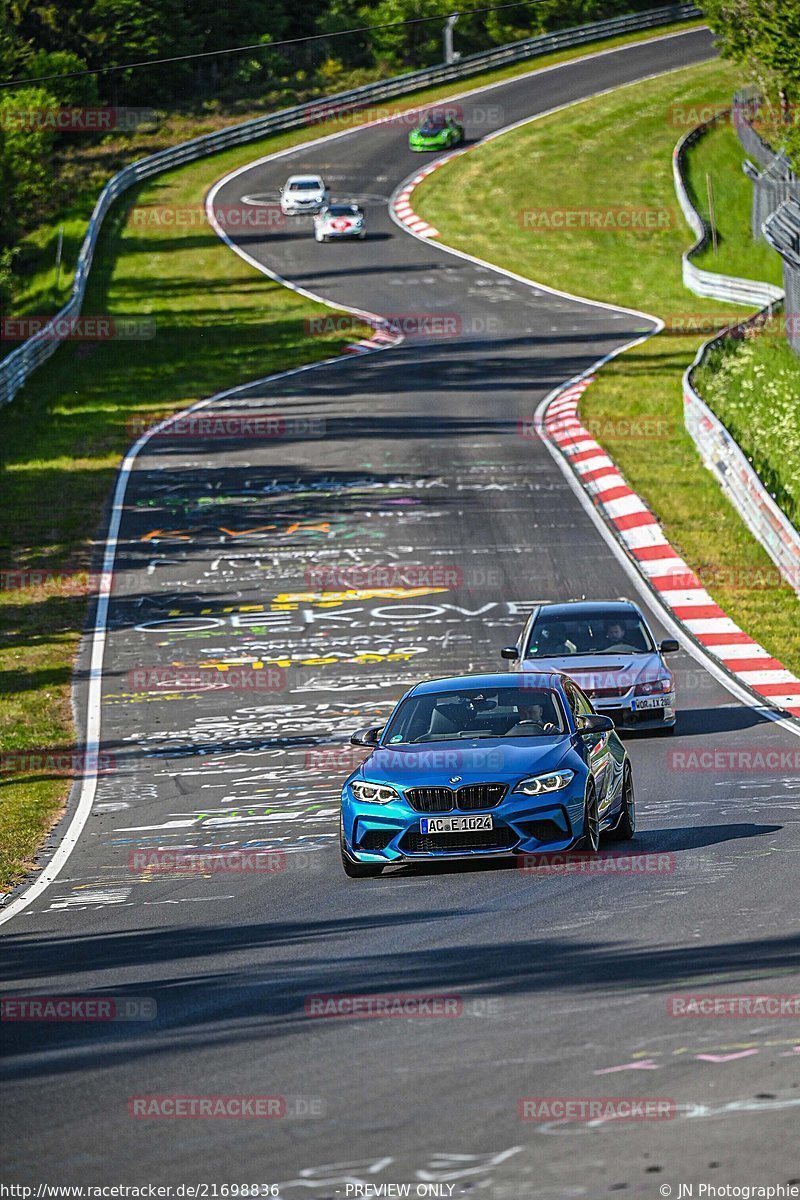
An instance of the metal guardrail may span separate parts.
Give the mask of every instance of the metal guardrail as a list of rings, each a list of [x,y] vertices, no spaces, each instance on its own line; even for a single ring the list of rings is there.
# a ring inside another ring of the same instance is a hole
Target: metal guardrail
[[[90,219],[79,257],[69,301],[44,327],[0,362],[0,406],[10,402],[37,367],[49,358],[64,338],[60,331],[79,316],[102,223],[113,203],[129,188],[161,172],[205,156],[276,133],[361,109],[371,101],[391,99],[417,90],[531,58],[629,32],[639,32],[703,15],[692,3],[662,7],[526,39],[465,57],[454,64],[429,67],[309,102],[187,141],[132,163],[113,176],[102,190]]]
[[[800,597],[800,534],[769,494],[741,448],[724,425],[699,395],[692,384],[693,371],[704,361],[710,348],[723,337],[731,335],[727,329],[700,347],[694,361],[683,376],[685,426],[695,443],[704,464],[716,477],[723,490],[753,535],[765,549],[783,577]],[[749,318],[738,329],[750,325],[759,318]]]
[[[682,254],[682,277],[684,285],[697,295],[722,301],[762,308],[773,305],[783,299],[783,290],[768,282],[745,279],[699,268],[690,260],[708,245],[710,238],[709,227],[690,199],[685,177],[685,152],[719,120],[728,114],[719,114],[691,130],[680,139],[673,152],[673,175],[676,194],[682,211],[697,240]]]
[[[774,285],[701,271],[687,259],[708,242],[709,230],[690,200],[683,173],[685,150],[713,124],[713,120],[700,125],[680,140],[673,156],[675,186],[681,208],[698,238],[691,250],[683,254],[684,284],[699,294],[716,299],[760,305],[760,312],[724,330],[703,344],[683,377],[684,421],[704,464],[713,474],[750,531],[765,549],[787,582],[800,594],[800,534],[772,498],[741,448],[724,425],[695,390],[692,381],[693,373],[705,360],[710,349],[724,338],[758,324],[772,314],[774,306],[783,298],[783,292]]]
[[[764,221],[763,230],[766,240],[782,256],[785,293],[784,309],[787,340],[795,352],[800,354],[800,202],[789,198],[771,215]]]

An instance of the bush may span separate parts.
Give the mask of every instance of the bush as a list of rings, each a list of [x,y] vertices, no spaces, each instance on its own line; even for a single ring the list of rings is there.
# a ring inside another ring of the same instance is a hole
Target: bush
[[[4,197],[0,209],[0,249],[13,245],[25,223],[28,227],[44,212],[51,185],[49,164],[54,138],[52,130],[37,124],[37,115],[58,105],[53,96],[42,87],[31,87],[0,94],[0,193]]]

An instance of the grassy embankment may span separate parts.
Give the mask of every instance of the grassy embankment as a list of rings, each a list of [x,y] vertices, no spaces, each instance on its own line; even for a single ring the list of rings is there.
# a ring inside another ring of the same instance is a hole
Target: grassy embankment
[[[344,128],[345,121],[328,121],[230,151],[161,176],[123,199],[107,221],[95,261],[84,313],[149,317],[155,322],[155,337],[145,342],[66,343],[0,415],[0,473],[5,521],[0,536],[0,571],[41,567],[53,573],[89,567],[103,505],[129,437],[129,417],[174,410],[225,387],[332,354],[353,335],[307,338],[303,320],[325,310],[271,282],[233,255],[204,224],[170,228],[133,225],[129,211],[132,205],[200,206],[210,181],[255,157]],[[86,612],[86,600],[56,578],[50,586],[0,592],[0,746],[5,753],[71,747],[74,737],[70,700],[72,666]],[[202,123],[186,124],[176,118],[134,143],[110,142],[90,151],[91,163],[75,163],[74,204],[61,215],[66,228],[60,292],[54,289],[53,265],[57,224],[33,233],[26,248],[27,283],[16,314],[52,312],[66,298],[86,219],[93,205],[100,176],[167,143],[206,131]],[[0,890],[23,878],[41,841],[62,808],[69,785],[65,778],[11,771],[0,776]],[[642,35],[611,40],[409,96],[384,109],[397,111],[556,62],[639,39]],[[209,118],[208,127],[219,127],[219,118]]]
[[[704,321],[717,328],[726,315],[740,318],[747,310],[697,298],[682,286],[681,253],[692,240],[674,195],[670,154],[681,132],[669,117],[677,105],[726,105],[736,84],[734,70],[713,61],[613,92],[530,124],[456,159],[429,177],[414,193],[414,210],[441,231],[441,241],[560,289],[656,314],[666,321],[666,330],[605,366],[581,402],[581,411],[628,479],[662,520],[666,534],[731,617],[795,671],[800,673],[800,625],[795,592],[777,581],[775,568],[702,465],[683,424],[681,374],[708,333],[702,331]],[[779,259],[749,241],[749,187],[731,128],[720,127],[691,152],[691,176],[697,195],[704,195],[706,170],[714,180],[721,235],[718,269],[779,280]],[[673,214],[664,227],[635,233],[626,229],[535,226],[519,217],[534,209],[612,211],[622,205]],[[786,430],[774,421],[776,378],[765,371],[758,450],[764,451],[768,428],[772,446],[786,447]],[[788,356],[773,339],[760,338],[737,353],[750,363]],[[724,420],[728,414],[714,394],[710,395]],[[664,436],[641,436],[656,427]]]

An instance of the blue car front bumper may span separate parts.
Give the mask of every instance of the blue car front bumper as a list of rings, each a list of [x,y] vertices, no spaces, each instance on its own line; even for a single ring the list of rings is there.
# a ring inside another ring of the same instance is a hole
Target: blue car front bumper
[[[345,850],[354,861],[384,865],[440,859],[495,857],[518,853],[556,852],[569,849],[583,833],[584,807],[584,781],[576,777],[568,787],[558,792],[537,796],[507,792],[499,805],[474,811],[451,810],[445,813],[426,813],[415,810],[404,798],[388,804],[366,803],[355,799],[348,784],[342,793],[342,820]],[[476,817],[490,815],[493,829],[455,833],[425,834],[421,832],[423,819],[452,816]]]

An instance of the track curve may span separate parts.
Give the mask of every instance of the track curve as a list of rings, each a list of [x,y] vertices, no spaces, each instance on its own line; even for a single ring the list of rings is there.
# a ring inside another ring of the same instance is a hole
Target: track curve
[[[235,245],[264,268],[334,303],[382,314],[435,314],[449,337],[409,325],[403,347],[273,378],[213,401],[213,412],[235,417],[235,433],[188,436],[175,428],[141,446],[124,495],[103,675],[103,748],[116,759],[116,772],[100,777],[92,816],[59,878],[5,929],[5,996],[116,994],[155,1001],[154,1019],[122,1023],[6,1025],[6,1177],[64,1182],[258,1182],[322,1200],[358,1183],[438,1184],[444,1197],[476,1190],[495,1197],[595,1196],[613,1187],[650,1197],[662,1181],[785,1182],[798,1091],[793,1022],[671,1020],[665,1002],[671,991],[798,991],[799,951],[792,888],[797,839],[797,769],[740,775],[676,770],[673,749],[770,749],[791,757],[798,741],[739,702],[685,654],[676,670],[684,710],[675,746],[653,738],[632,743],[642,828],[636,848],[673,856],[668,873],[540,879],[500,867],[403,871],[353,885],[339,872],[335,807],[345,735],[381,714],[413,679],[493,665],[532,601],[543,596],[630,594],[631,580],[541,443],[520,435],[544,394],[648,328],[642,317],[507,280],[404,235],[390,222],[385,201],[410,168],[403,127],[379,125],[306,147],[238,173],[216,189],[220,206],[271,194],[291,170],[321,170],[339,194],[371,195],[369,240],[355,246],[316,246],[303,224]],[[593,56],[462,99],[469,137],[490,97],[500,124],[709,55],[710,35],[700,30]],[[283,1120],[136,1121],[128,1113],[131,1096],[175,1094],[282,1095],[288,1110]],[[459,996],[463,1014],[454,1020],[323,1020],[306,1015],[310,996],[394,992]],[[519,1098],[652,1096],[675,1102],[669,1121],[566,1124],[518,1119]],[[395,593],[361,586],[331,602],[314,584],[319,566],[409,562],[450,569],[448,586]],[[175,876],[142,865],[141,853],[182,848],[280,852],[282,870]],[[156,687],[144,670],[187,665],[228,676],[200,688]],[[267,691],[237,691],[231,671],[275,671]],[[241,415],[274,418],[270,436],[251,437]]]

